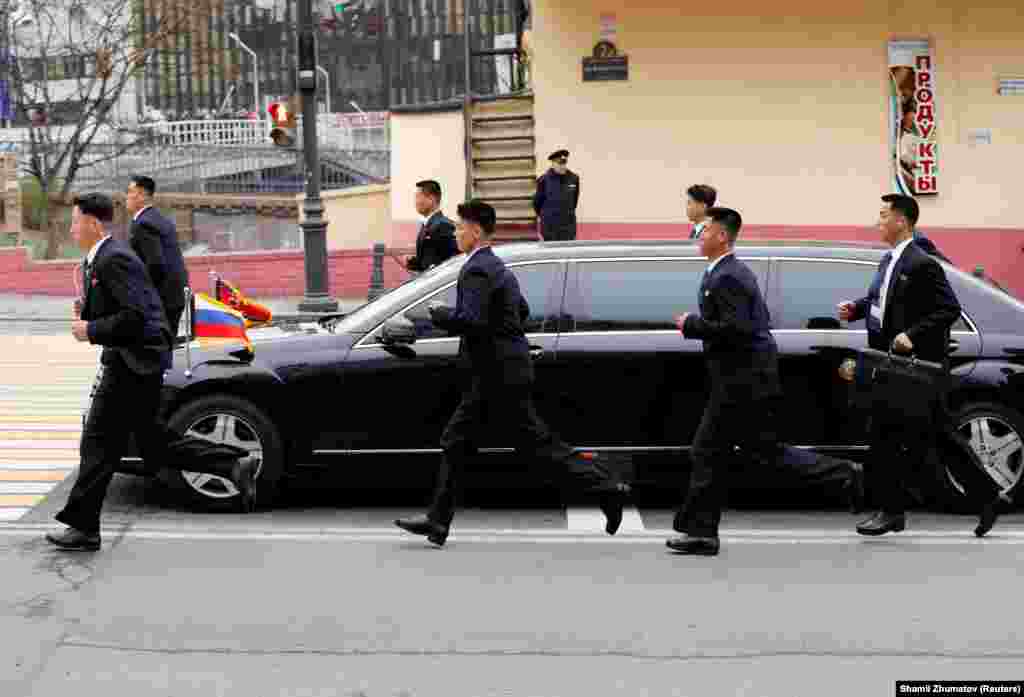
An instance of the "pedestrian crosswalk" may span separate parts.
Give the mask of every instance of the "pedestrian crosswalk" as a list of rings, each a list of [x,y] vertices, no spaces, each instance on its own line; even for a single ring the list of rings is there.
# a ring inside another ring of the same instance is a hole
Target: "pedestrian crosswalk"
[[[98,357],[97,347],[74,341],[68,334],[6,337],[4,354],[0,359],[0,521],[15,522],[41,501],[77,467],[83,412],[87,403],[89,389],[96,372]]]

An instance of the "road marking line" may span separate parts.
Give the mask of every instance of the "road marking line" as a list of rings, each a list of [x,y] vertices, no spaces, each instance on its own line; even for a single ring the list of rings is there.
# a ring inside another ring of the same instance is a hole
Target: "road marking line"
[[[57,484],[53,481],[4,481],[0,477],[0,495],[21,494],[48,494]]]
[[[0,508],[9,507],[16,507],[33,506],[43,500],[44,496],[40,495],[0,494]]]
[[[0,482],[61,482],[67,475],[67,470],[44,469],[28,470],[24,470],[4,469],[0,468]]]
[[[16,470],[39,471],[43,470],[62,471],[66,472],[77,468],[79,464],[79,457],[70,458],[63,460],[54,459],[26,461],[22,460],[8,462],[4,458],[0,458],[0,470],[6,471],[11,470]]]
[[[591,507],[567,507],[565,512],[568,531],[573,532],[603,531],[606,521],[604,514],[599,508]],[[634,505],[626,505],[623,510],[623,518],[620,527],[621,532],[643,531],[645,528],[641,517]]]

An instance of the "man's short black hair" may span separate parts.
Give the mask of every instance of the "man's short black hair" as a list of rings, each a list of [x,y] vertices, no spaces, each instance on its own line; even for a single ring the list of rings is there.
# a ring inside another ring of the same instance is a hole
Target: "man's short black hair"
[[[697,202],[709,207],[713,207],[717,199],[717,191],[711,186],[703,184],[697,184],[689,187],[686,191],[687,196]]]
[[[150,177],[142,175],[136,175],[131,177],[131,183],[144,191],[147,196],[153,196],[156,190],[156,182]]]
[[[898,212],[906,218],[911,228],[915,227],[919,218],[919,206],[914,198],[900,194],[889,194],[882,197],[882,201],[890,204],[891,210]]]
[[[464,221],[478,224],[482,229],[485,237],[490,237],[494,232],[496,224],[496,217],[495,208],[479,199],[472,199],[459,205],[457,209],[458,216]]]
[[[442,189],[440,183],[434,180],[423,180],[416,183],[416,187],[426,194],[434,197],[440,202],[442,195]]]
[[[729,238],[730,244],[735,244],[742,226],[742,218],[739,212],[729,208],[721,207],[713,207],[707,210],[707,214],[713,222],[720,224],[725,230]]]
[[[114,206],[111,197],[105,194],[99,193],[91,193],[79,196],[76,196],[73,201],[73,205],[79,208],[82,214],[89,215],[105,223],[111,222],[113,218]]]

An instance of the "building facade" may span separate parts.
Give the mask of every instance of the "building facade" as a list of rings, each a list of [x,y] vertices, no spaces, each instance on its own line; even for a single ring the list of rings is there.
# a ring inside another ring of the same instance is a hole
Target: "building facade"
[[[671,238],[685,235],[684,192],[690,184],[707,183],[718,189],[720,203],[742,211],[749,235],[876,240],[879,197],[900,188],[899,166],[916,166],[916,173],[933,175],[934,184],[920,183],[921,227],[963,268],[981,265],[994,277],[1024,294],[1024,209],[1020,208],[1016,172],[1024,152],[1024,95],[1008,86],[1024,75],[1024,15],[1013,0],[912,0],[897,4],[875,0],[852,4],[784,0],[769,6],[748,0],[722,5],[653,0],[638,5],[620,0],[534,0],[531,41],[536,175],[547,169],[546,154],[562,147],[571,150],[570,167],[583,178],[578,213],[580,238]],[[431,114],[397,114],[392,122],[393,164],[393,211],[397,240],[416,232],[408,191],[417,177],[434,176],[456,193],[465,187],[463,114],[438,110]],[[595,49],[604,40],[612,44],[620,60],[601,76],[593,71]],[[908,41],[926,45],[927,60],[915,55],[908,67],[898,51]],[[914,82],[906,83],[907,68],[912,68]]]

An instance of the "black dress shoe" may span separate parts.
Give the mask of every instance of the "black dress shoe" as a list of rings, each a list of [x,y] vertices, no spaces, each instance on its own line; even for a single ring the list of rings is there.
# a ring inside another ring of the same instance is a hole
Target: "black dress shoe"
[[[703,537],[684,534],[682,536],[671,538],[666,541],[666,546],[678,554],[682,554],[708,556],[714,556],[718,555],[720,547],[720,542],[718,536],[710,537]]]
[[[625,483],[618,483],[613,490],[603,495],[600,503],[600,507],[606,518],[606,533],[610,535],[615,535],[621,524],[625,502],[627,497],[631,491],[631,487]]]
[[[902,532],[905,528],[905,514],[891,514],[879,512],[870,518],[857,525],[856,530],[860,535],[877,536],[892,532]]]
[[[256,474],[260,461],[257,456],[249,455],[239,459],[232,469],[232,479],[240,495],[240,506],[243,513],[250,513],[256,511]]]
[[[73,528],[67,528],[65,531],[57,533],[47,533],[45,537],[47,541],[63,550],[70,551],[98,551],[101,546],[101,539],[99,534],[90,534],[82,532]]]
[[[436,522],[430,519],[426,516],[418,516],[410,519],[395,519],[395,525],[411,533],[426,536],[429,541],[438,546],[444,546],[449,532],[449,527]]]
[[[979,521],[973,533],[978,537],[982,537],[990,531],[994,525],[998,517],[999,513],[998,507],[1001,502],[998,496],[995,499],[984,505],[979,515]]]
[[[855,514],[861,513],[864,509],[865,499],[865,478],[863,466],[858,462],[849,461],[850,469],[849,478],[845,486],[845,490],[850,513]]]

